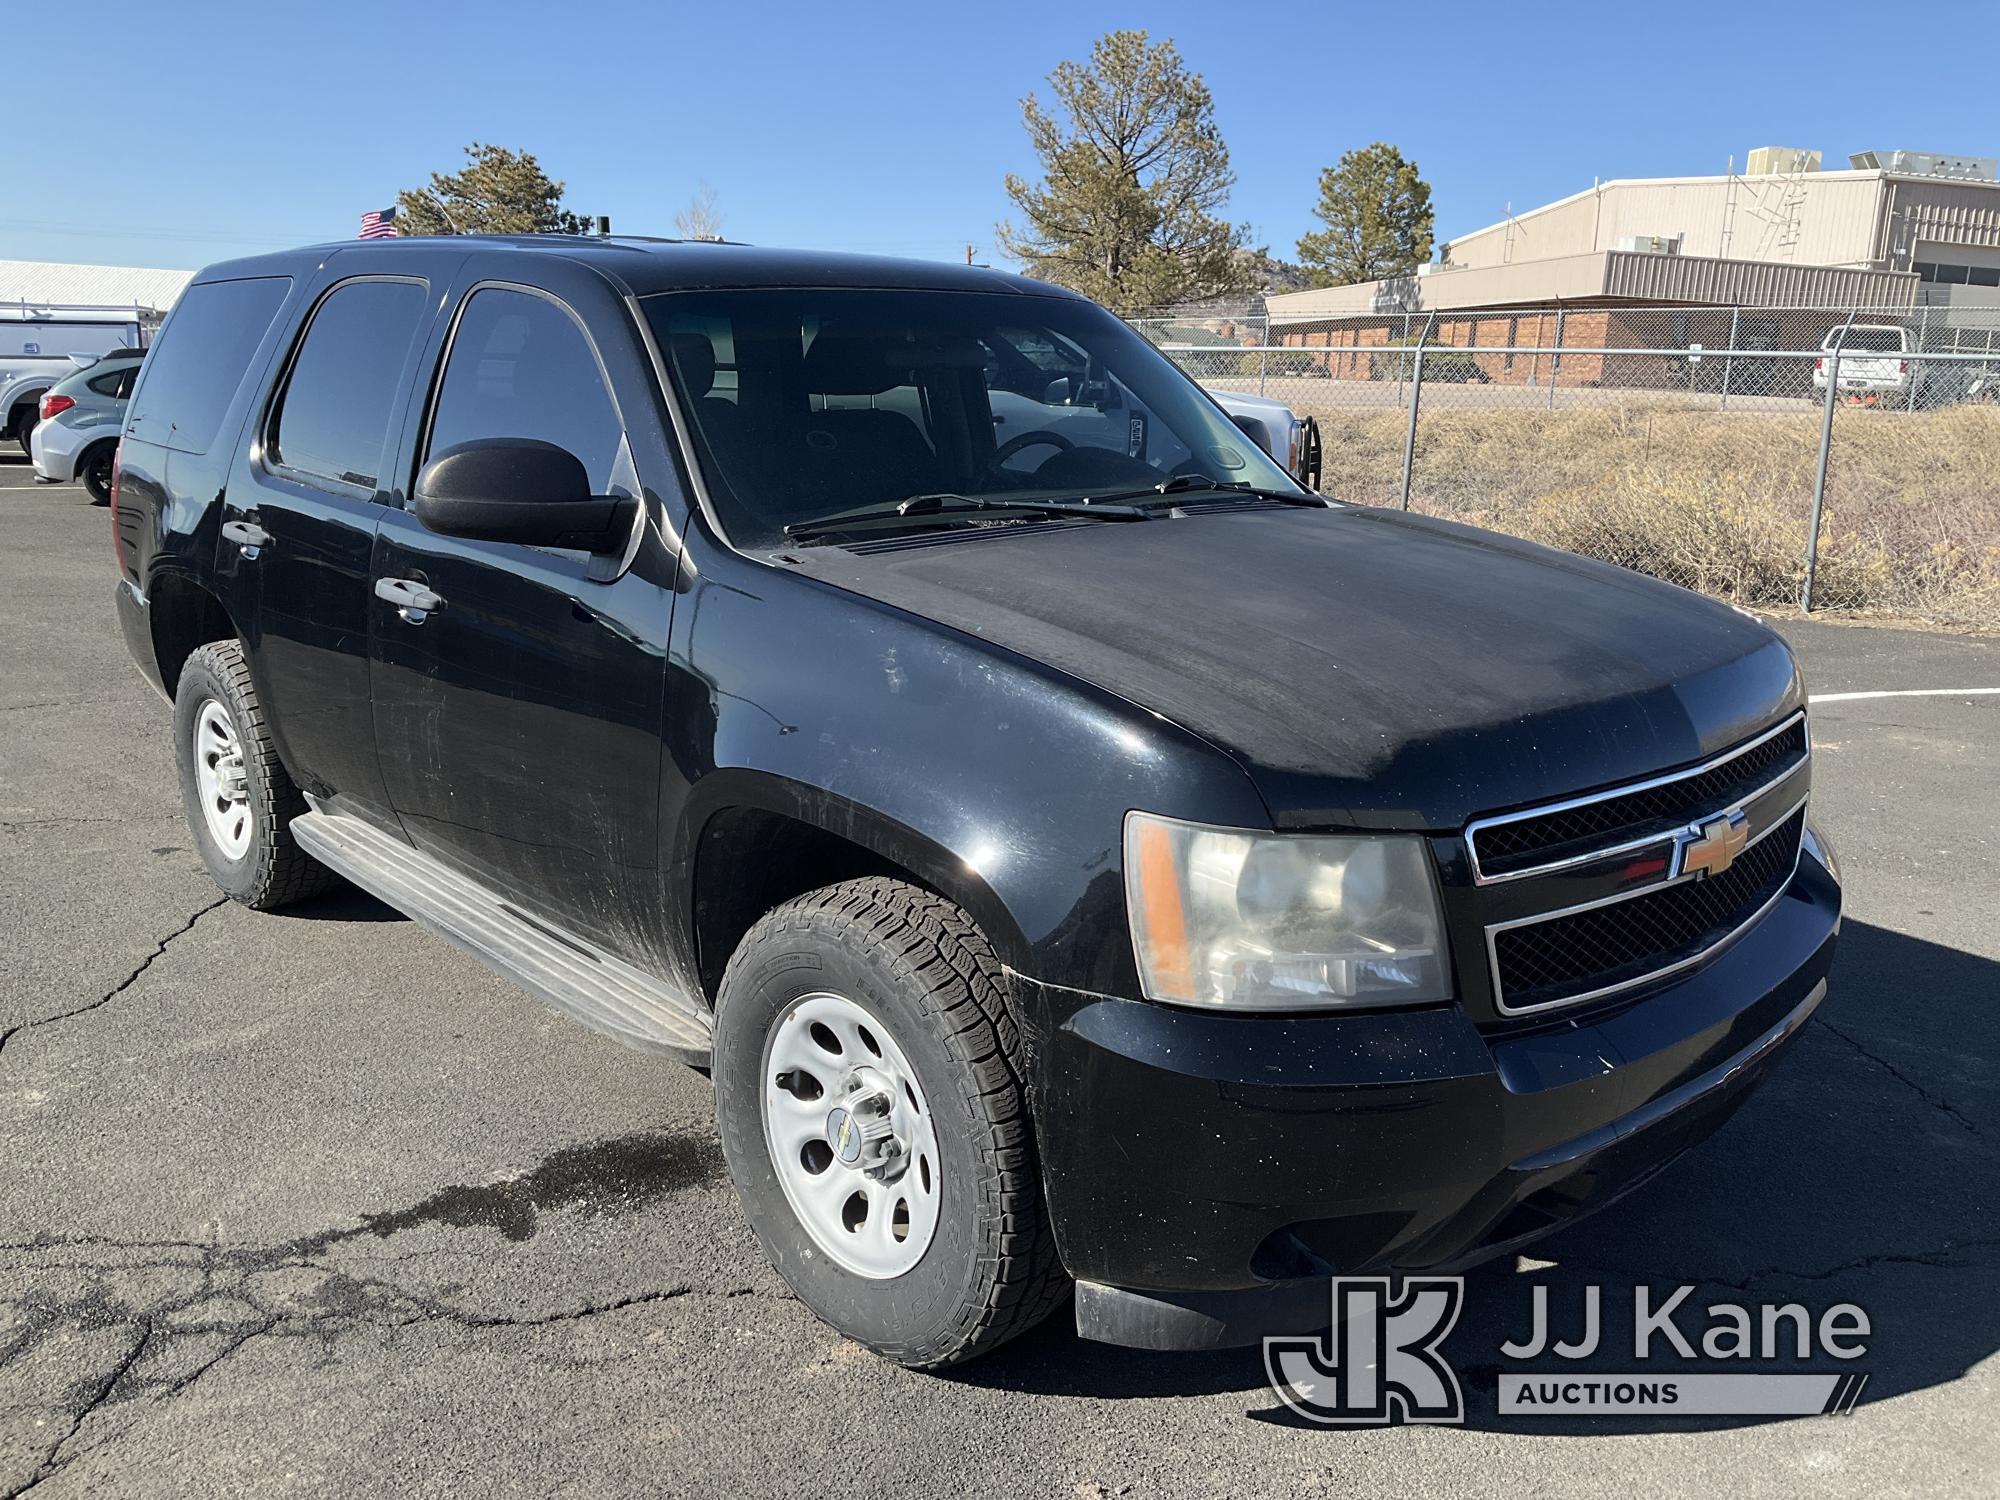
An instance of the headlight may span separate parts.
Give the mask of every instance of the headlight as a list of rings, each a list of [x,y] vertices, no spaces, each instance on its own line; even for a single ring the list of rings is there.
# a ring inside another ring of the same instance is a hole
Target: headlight
[[[1269,1011],[1415,1004],[1450,999],[1441,914],[1426,851],[1416,836],[1293,836],[1214,828],[1133,811],[1126,818],[1124,850],[1128,909],[1142,988],[1155,1001]]]

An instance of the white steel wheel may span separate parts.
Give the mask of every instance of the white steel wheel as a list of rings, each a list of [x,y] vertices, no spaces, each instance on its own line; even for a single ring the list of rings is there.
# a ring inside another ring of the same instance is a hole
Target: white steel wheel
[[[914,1069],[886,1026],[852,999],[824,992],[804,995],[778,1016],[765,1041],[760,1098],[765,1142],[775,1174],[794,1214],[818,1247],[836,1264],[863,1278],[886,1281],[903,1275],[921,1262],[936,1233],[942,1188],[941,1159],[928,1102]]]
[[[209,833],[222,854],[230,860],[241,860],[251,846],[255,830],[242,744],[228,707],[214,698],[201,703],[195,717],[192,733],[193,766],[199,799]]]

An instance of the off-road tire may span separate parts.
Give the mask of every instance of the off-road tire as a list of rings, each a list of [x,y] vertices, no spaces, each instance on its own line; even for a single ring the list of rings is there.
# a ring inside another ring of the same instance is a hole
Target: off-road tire
[[[308,810],[303,798],[279,759],[239,641],[231,640],[201,646],[186,659],[177,683],[173,724],[184,809],[197,849],[220,889],[234,900],[258,910],[277,909],[321,894],[339,884],[339,877],[305,853],[290,833],[290,819]],[[223,704],[233,721],[242,749],[254,835],[241,858],[231,859],[213,838],[201,806],[192,752],[193,727],[203,704],[211,699]]]
[[[1045,1204],[1025,1091],[1019,1033],[1004,1003],[1002,969],[983,933],[964,911],[941,897],[892,879],[867,877],[816,890],[776,907],[750,929],[728,964],[719,992],[713,1071],[723,1152],[752,1228],[769,1260],[810,1309],[843,1334],[910,1369],[935,1369],[971,1360],[1029,1329],[1062,1304],[1070,1286],[1058,1260]],[[916,1266],[891,1280],[870,1280],[830,1261],[797,1218],[773,1170],[761,1118],[766,1036],[791,1004],[820,990],[845,995],[881,1019],[914,1067],[930,1108],[943,1168],[942,1205],[934,1239]]]

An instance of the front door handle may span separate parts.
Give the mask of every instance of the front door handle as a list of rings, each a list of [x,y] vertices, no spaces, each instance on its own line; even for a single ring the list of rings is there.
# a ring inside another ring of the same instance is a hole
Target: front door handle
[[[421,584],[405,579],[382,578],[375,581],[374,592],[377,597],[396,606],[400,617],[404,622],[413,625],[422,625],[431,614],[444,606],[445,601],[441,596]]]
[[[224,539],[238,545],[243,558],[254,561],[260,556],[263,548],[271,543],[272,536],[261,527],[251,522],[240,520],[229,520],[222,525],[221,534]]]

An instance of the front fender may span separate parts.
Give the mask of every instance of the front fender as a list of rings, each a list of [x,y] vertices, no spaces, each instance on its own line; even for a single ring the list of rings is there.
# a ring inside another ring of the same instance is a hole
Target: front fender
[[[701,839],[716,816],[746,808],[778,814],[842,839],[907,870],[918,882],[963,906],[981,926],[1003,961],[1017,966],[1028,959],[1029,946],[1015,916],[978,867],[925,832],[909,827],[872,807],[819,787],[762,770],[739,767],[715,770],[694,788],[677,832],[674,868],[693,869]]]
[[[675,655],[688,700],[670,710],[671,759],[692,774],[676,830],[677,868],[712,815],[746,797],[829,830],[901,864],[973,913],[1010,967],[1047,983],[1133,994],[1136,979],[1124,908],[1122,829],[1126,811],[1136,808],[1232,826],[1270,826],[1269,813],[1245,773],[1217,749],[1147,709],[969,635],[779,567],[719,552],[701,559],[675,615]]]

